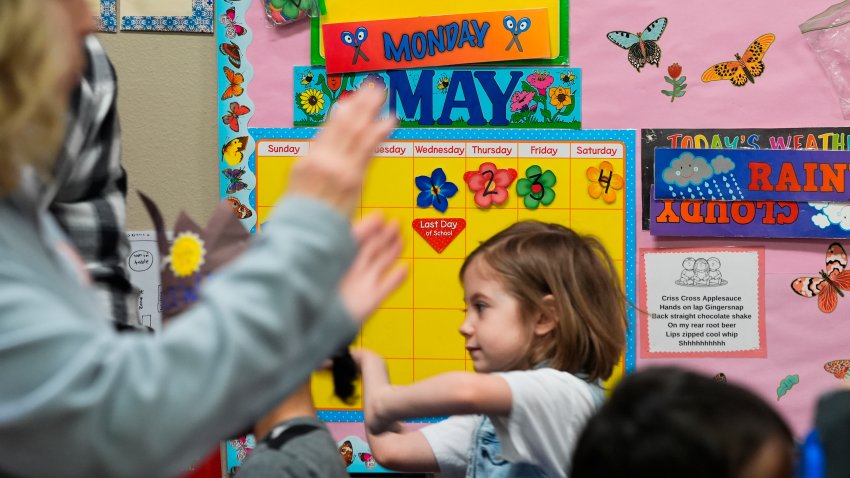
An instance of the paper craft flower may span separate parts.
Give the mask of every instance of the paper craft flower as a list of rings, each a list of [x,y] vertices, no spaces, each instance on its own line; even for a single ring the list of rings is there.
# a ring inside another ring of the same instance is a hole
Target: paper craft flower
[[[536,88],[538,92],[541,96],[545,95],[546,89],[554,83],[554,78],[547,72],[539,72],[535,71],[535,72],[529,75],[526,80],[532,87]]]
[[[307,114],[311,115],[316,114],[324,108],[324,94],[320,91],[311,87],[300,94],[300,106]]]
[[[475,194],[474,199],[477,206],[481,208],[485,208],[489,207],[493,204],[501,204],[507,201],[508,197],[507,187],[517,178],[517,171],[511,168],[498,169],[494,163],[486,162],[480,165],[478,171],[469,171],[464,174],[464,179],[469,187]]]
[[[529,105],[534,97],[534,93],[530,91],[526,91],[518,91],[513,94],[511,100],[511,111],[517,112],[520,111],[524,111],[529,109]]]
[[[624,185],[624,180],[622,176],[613,172],[613,165],[607,161],[602,161],[598,168],[591,166],[586,171],[586,177],[591,182],[588,188],[588,192],[589,196],[595,199],[602,198],[605,203],[612,204],[616,199],[616,190],[622,189]]]
[[[555,200],[555,193],[552,188],[556,183],[556,175],[550,170],[543,171],[541,167],[537,165],[532,165],[526,171],[526,178],[519,179],[516,189],[518,195],[524,198],[523,201],[526,208],[531,209],[535,209],[541,204],[548,206]]]
[[[457,187],[453,182],[448,182],[445,173],[442,168],[435,168],[430,177],[426,176],[416,176],[415,183],[420,192],[417,198],[417,205],[421,208],[427,208],[432,206],[440,212],[446,212],[448,205],[448,199],[454,196],[458,191]]]
[[[177,235],[172,244],[169,257],[170,266],[176,277],[187,277],[198,272],[204,263],[206,253],[203,240],[197,234],[190,232],[184,232]]]
[[[550,103],[556,107],[554,108],[560,109],[569,105],[572,104],[571,93],[571,88],[558,87],[549,89]]]

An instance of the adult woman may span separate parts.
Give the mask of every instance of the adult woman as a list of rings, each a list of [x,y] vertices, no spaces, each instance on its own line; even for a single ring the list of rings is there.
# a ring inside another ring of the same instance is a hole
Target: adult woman
[[[352,339],[361,321],[402,281],[403,271],[388,273],[401,248],[398,229],[372,217],[351,233],[348,219],[355,205],[372,150],[394,125],[388,120],[374,120],[383,99],[380,94],[361,94],[344,104],[302,161],[293,168],[288,193],[248,251],[209,280],[198,303],[160,335],[117,335],[95,309],[84,271],[52,219],[40,214],[37,205],[61,136],[68,94],[76,83],[85,61],[79,45],[94,28],[83,0],[0,0],[0,152],[0,319],[0,450],[0,473],[42,476],[163,476],[175,473],[224,437],[245,427],[302,383],[321,360]],[[349,277],[338,294],[341,279],[348,269]]]

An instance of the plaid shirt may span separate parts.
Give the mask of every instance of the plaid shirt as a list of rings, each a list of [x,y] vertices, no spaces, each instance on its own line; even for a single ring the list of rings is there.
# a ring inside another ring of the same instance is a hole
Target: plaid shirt
[[[42,200],[42,207],[48,208],[55,217],[85,261],[104,312],[119,324],[135,325],[139,324],[135,290],[130,283],[127,262],[129,243],[125,232],[127,179],[120,161],[120,129],[117,111],[117,88],[115,71],[104,50],[94,35],[89,35],[84,42],[89,62],[87,69],[72,99],[65,142],[55,167],[55,181],[47,187]]]

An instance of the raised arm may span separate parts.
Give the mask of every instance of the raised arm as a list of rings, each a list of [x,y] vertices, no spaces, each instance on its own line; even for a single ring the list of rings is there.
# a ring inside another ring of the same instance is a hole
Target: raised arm
[[[393,125],[388,121],[363,121],[376,115],[384,98],[377,92],[354,96],[316,140],[316,146],[293,170],[288,193],[247,253],[216,273],[202,289],[200,300],[159,336],[117,335],[105,321],[96,319],[90,294],[74,285],[75,277],[45,245],[44,228],[35,228],[31,219],[5,202],[0,208],[0,220],[7,228],[0,232],[0,355],[4,382],[0,390],[0,446],[14,451],[0,456],[0,467],[5,473],[44,476],[167,476],[178,472],[215,443],[251,423],[305,381],[314,367],[354,336],[366,310],[347,310],[337,296],[338,283],[358,252],[347,219],[355,206],[372,150]],[[368,234],[358,250],[398,251],[398,235],[380,233],[386,226],[379,220],[374,234]],[[372,294],[386,294],[391,287],[371,287]],[[365,301],[376,305],[383,297],[372,297]],[[366,247],[374,239],[388,242]]]
[[[400,421],[406,419],[432,416],[477,414],[508,415],[511,409],[511,391],[506,381],[497,375],[457,372],[444,373],[406,386],[391,386],[383,358],[369,350],[360,350],[355,357],[360,363],[363,376],[364,398],[364,412],[369,443],[376,460],[389,468],[402,471],[438,471],[437,462],[427,441],[421,432],[408,430]]]

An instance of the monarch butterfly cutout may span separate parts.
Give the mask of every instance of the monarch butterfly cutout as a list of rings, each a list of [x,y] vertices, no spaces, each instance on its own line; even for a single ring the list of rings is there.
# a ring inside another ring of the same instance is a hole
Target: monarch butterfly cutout
[[[233,132],[238,132],[240,128],[238,122],[239,117],[250,112],[250,108],[246,106],[242,105],[237,102],[231,102],[229,108],[230,112],[222,116],[222,122],[230,127]]]
[[[633,67],[638,71],[648,63],[660,66],[661,50],[657,43],[665,29],[668,22],[667,17],[661,17],[652,22],[641,32],[634,34],[623,31],[612,31],[607,34],[607,38],[612,42],[620,47],[628,50],[628,60]]]
[[[230,84],[225,90],[221,97],[222,101],[233,97],[242,95],[244,91],[243,87],[241,85],[244,81],[244,77],[242,74],[234,72],[233,70],[226,66],[223,69],[223,70],[227,79]]]
[[[247,184],[240,179],[245,174],[245,169],[228,168],[222,171],[225,176],[229,181],[229,183],[226,189],[226,194],[232,194],[246,188]]]
[[[850,271],[845,271],[847,264],[847,252],[838,242],[830,244],[827,250],[825,268],[819,272],[820,276],[808,277],[799,277],[791,283],[792,290],[799,295],[805,297],[818,297],[818,307],[824,313],[832,313],[836,308],[839,296],[844,297],[844,290],[850,290]]]
[[[236,14],[235,13],[235,7],[231,7],[226,10],[226,13],[220,15],[219,20],[221,24],[225,27],[225,36],[231,40],[237,36],[241,36],[247,33],[247,29],[235,21]]]
[[[765,69],[765,65],[762,60],[767,50],[775,40],[775,34],[768,33],[761,36],[751,43],[743,55],[735,54],[735,61],[727,61],[716,64],[705,71],[702,76],[702,81],[707,82],[721,80],[729,80],[735,86],[744,86],[748,81],[754,84],[754,79],[762,74]]]

